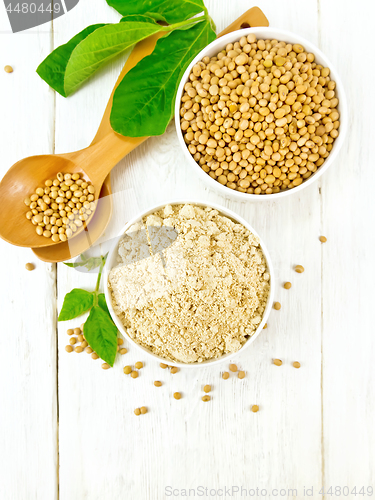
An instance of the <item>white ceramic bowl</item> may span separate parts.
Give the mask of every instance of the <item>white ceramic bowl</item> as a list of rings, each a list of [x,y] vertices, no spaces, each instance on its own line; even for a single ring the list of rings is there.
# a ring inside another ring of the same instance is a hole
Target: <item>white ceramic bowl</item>
[[[182,367],[193,367],[217,364],[232,358],[249,346],[257,338],[266,322],[272,307],[273,301],[275,282],[274,272],[269,254],[264,244],[255,230],[250,226],[248,222],[232,211],[219,205],[198,200],[173,200],[150,208],[139,214],[127,223],[114,241],[108,255],[105,270],[105,295],[111,316],[122,335],[126,338],[129,343],[150,357],[157,361],[170,365]],[[203,207],[210,207],[216,209],[222,214],[243,225],[255,235],[259,237],[261,247],[267,263],[268,271],[270,275],[270,291],[265,310],[261,322],[256,331],[242,347],[238,352],[226,354],[219,358],[199,363],[188,363],[174,362],[156,355],[133,340],[127,333],[123,325],[113,310],[111,295],[108,289],[108,274],[110,270],[118,264],[117,259],[118,244],[125,232],[134,224],[139,221],[144,217],[153,213],[168,205],[188,204],[197,205]]]
[[[336,158],[344,142],[348,126],[348,111],[346,97],[342,82],[335,68],[328,58],[313,44],[307,40],[289,31],[268,27],[255,27],[235,31],[215,40],[201,51],[194,59],[186,70],[180,82],[175,103],[175,120],[178,138],[181,147],[187,160],[192,168],[209,187],[233,199],[245,201],[261,201],[285,197],[298,192],[315,182],[328,168]],[[276,39],[294,44],[299,43],[309,52],[314,53],[316,62],[330,69],[330,76],[336,83],[336,94],[339,100],[338,109],[340,113],[340,122],[339,135],[334,142],[331,152],[322,166],[318,168],[316,172],[300,185],[282,192],[269,195],[257,195],[239,192],[222,185],[204,172],[188,151],[180,126],[180,108],[183,89],[194,65],[206,56],[212,57],[222,50],[229,43],[233,43],[239,40],[242,36],[246,36],[253,32],[258,39]]]

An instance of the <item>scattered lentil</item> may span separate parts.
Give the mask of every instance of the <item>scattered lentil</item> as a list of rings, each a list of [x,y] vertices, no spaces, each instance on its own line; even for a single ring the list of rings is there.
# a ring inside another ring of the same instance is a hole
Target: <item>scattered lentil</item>
[[[13,71],[13,67],[9,65],[7,65],[4,67],[4,71],[8,73],[12,73]]]
[[[161,363],[160,362],[160,367],[163,369],[165,369],[169,366],[167,364]]]
[[[69,329],[68,328],[67,333],[69,336],[73,335],[74,331],[73,329]]]
[[[31,271],[35,269],[35,265],[31,263],[27,263],[25,266],[26,270]]]
[[[102,369],[106,370],[110,368],[110,365],[106,363],[103,363],[102,365]]]
[[[130,374],[133,379],[138,378],[139,374],[139,372],[134,370],[130,373]]]
[[[251,407],[251,411],[255,413],[259,411],[259,407],[258,405],[254,405]]]
[[[121,355],[123,355],[127,353],[128,352],[126,348],[121,348],[123,349],[119,349],[121,350],[119,351]]]
[[[238,374],[238,378],[241,379],[245,378],[245,372],[243,371],[239,371]]]
[[[182,395],[181,397],[181,393],[177,392],[174,393],[174,398],[177,400],[181,399]]]
[[[136,408],[134,411],[134,413],[137,417],[138,416],[141,414],[141,410],[140,408]]]
[[[69,353],[71,353],[73,351],[73,347],[70,345],[66,345],[65,350]]]
[[[83,351],[83,347],[81,346],[76,346],[74,350],[76,351],[74,352],[81,353]]]
[[[281,366],[282,364],[282,360],[278,359],[274,359],[273,361],[273,365],[274,364],[277,366]]]
[[[301,364],[297,361],[296,361],[294,362],[293,363],[293,367],[296,368],[300,368]]]
[[[136,362],[135,364],[135,368],[139,369],[143,368],[143,363],[141,362]]]
[[[319,240],[323,243],[327,242],[327,238],[325,236],[321,236],[320,235]]]
[[[303,273],[304,271],[304,267],[302,265],[299,265],[295,266],[295,271],[298,273]]]
[[[100,357],[96,354],[98,353],[93,352],[91,355],[92,359],[94,359],[95,360],[99,358]]]
[[[290,289],[292,286],[293,285],[289,282],[285,282],[284,284],[284,288],[286,289]]]
[[[179,372],[179,368],[177,367],[172,367],[171,369],[171,373],[174,374],[178,372]]]
[[[78,336],[79,335],[81,335],[81,329],[79,328],[74,328],[73,333]]]
[[[158,387],[162,386],[162,383],[159,381],[154,381],[154,386]]]
[[[209,393],[211,390],[211,385],[205,385],[203,389],[205,393]]]
[[[77,342],[77,339],[74,337],[73,337],[71,338],[70,338],[69,342],[72,346],[73,345]]]
[[[202,397],[202,401],[207,402],[211,400],[211,397],[208,395],[206,395]]]
[[[275,302],[274,305],[274,309],[276,310],[280,310],[281,308],[281,304],[279,302]]]
[[[146,414],[148,412],[147,407],[144,406],[140,408],[141,414]]]
[[[93,353],[93,349],[92,348],[88,346],[88,347],[85,348],[85,352],[89,353],[87,354],[91,354]]]
[[[237,366],[238,365],[232,364],[229,365],[229,370],[233,372],[237,372],[238,369]]]
[[[125,366],[123,369],[124,374],[128,374],[127,375],[132,373],[132,367],[130,366]]]
[[[229,372],[224,372],[222,376],[223,379],[226,380],[228,379],[230,375]]]
[[[122,345],[124,342],[125,341],[121,338],[118,338],[117,341],[118,345]]]

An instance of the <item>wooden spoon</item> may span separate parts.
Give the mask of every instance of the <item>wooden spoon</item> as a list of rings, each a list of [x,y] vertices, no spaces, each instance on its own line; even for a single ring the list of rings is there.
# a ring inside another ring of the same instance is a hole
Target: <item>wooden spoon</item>
[[[51,239],[42,237],[35,232],[35,228],[25,216],[27,209],[23,201],[25,197],[33,193],[38,186],[43,187],[46,179],[55,178],[58,172],[71,173],[79,172],[96,187],[95,202],[98,198],[104,181],[111,170],[123,157],[144,141],[146,137],[137,138],[125,137],[114,132],[110,125],[109,118],[114,91],[113,91],[97,133],[93,141],[89,147],[72,153],[51,155],[39,155],[26,158],[18,162],[10,168],[0,183],[0,198],[2,202],[2,209],[0,213],[0,236],[10,243],[20,246],[38,248],[51,246],[51,257],[60,243],[53,243]],[[161,35],[157,34],[137,44],[136,50],[129,58],[123,69],[115,87],[119,84],[124,75],[141,59],[152,52],[157,40]],[[111,203],[104,203],[108,215],[104,218],[109,220],[111,216]],[[76,234],[85,230],[83,226]]]
[[[110,126],[109,117],[112,104],[113,91],[98,131],[92,143],[88,148],[72,153],[57,155],[48,155],[29,157],[15,164],[7,173],[0,184],[0,197],[3,202],[3,209],[0,215],[0,236],[10,243],[21,246],[32,247],[36,255],[43,260],[53,262],[68,260],[89,248],[100,236],[109,222],[112,212],[109,172],[123,157],[144,141],[147,137],[137,138],[124,137],[114,132]],[[55,177],[59,171],[72,173],[80,172],[96,186],[96,200],[101,195],[99,206],[90,220],[87,228],[83,229],[67,242],[53,244],[50,239],[38,236],[33,225],[25,217],[26,208],[22,200],[34,191],[37,186],[42,186],[47,178]],[[251,26],[269,26],[268,20],[259,8],[255,7],[245,13],[218,35],[220,37],[232,31]],[[162,35],[155,35],[137,44],[119,76],[114,90],[127,72],[143,57],[151,53],[157,40]]]

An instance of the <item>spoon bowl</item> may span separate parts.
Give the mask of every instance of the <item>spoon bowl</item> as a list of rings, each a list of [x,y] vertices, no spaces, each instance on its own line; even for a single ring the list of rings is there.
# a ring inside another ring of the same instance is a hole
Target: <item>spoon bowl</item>
[[[105,180],[102,186],[98,201],[98,206],[89,223],[80,234],[64,242],[60,243],[53,248],[54,251],[52,256],[50,247],[46,247],[32,248],[33,253],[41,260],[47,262],[60,262],[69,260],[77,256],[85,251],[89,248],[99,239],[106,229],[109,223],[113,211],[112,192],[111,188],[110,175],[108,175]]]

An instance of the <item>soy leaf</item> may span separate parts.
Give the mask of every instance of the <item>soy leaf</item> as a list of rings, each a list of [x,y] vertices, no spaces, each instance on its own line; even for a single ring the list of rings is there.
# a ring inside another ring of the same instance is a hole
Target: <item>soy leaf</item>
[[[100,293],[98,296],[98,303],[99,307],[101,307],[109,316],[110,314],[106,301],[104,293]]]
[[[210,20],[206,19],[197,23],[187,30],[175,30],[168,35],[159,39],[152,54],[142,59],[133,69],[129,71],[115,91],[110,119],[112,127],[117,133],[132,137],[160,135],[164,133],[169,122],[173,115],[174,103],[180,78],[190,62],[200,50],[214,40],[216,36],[211,26]]]
[[[80,255],[81,260],[80,261],[76,261],[72,263],[66,263],[64,262],[65,265],[72,268],[82,267],[86,267],[88,271],[90,271],[100,266],[102,262],[102,258],[100,257],[92,257],[88,258],[83,254]]]
[[[71,94],[98,69],[114,57],[140,41],[156,33],[165,29],[161,26],[148,20],[141,21],[125,21],[117,24],[104,26],[95,31],[81,42],[74,50],[70,58],[66,68],[64,84],[65,91],[67,95]]]
[[[206,9],[202,0],[107,0],[107,3],[118,11],[121,15],[140,14],[147,14],[153,17],[157,20],[162,20],[171,23],[175,23],[187,20],[193,16],[200,13]]]
[[[103,23],[89,26],[75,36],[68,42],[56,48],[52,53],[47,56],[37,69],[38,75],[51,87],[64,97],[67,97],[64,86],[64,79],[66,68],[72,53],[79,43],[96,30],[106,25]]]
[[[94,302],[94,294],[85,290],[79,289],[74,289],[67,294],[64,299],[63,306],[58,318],[59,321],[65,321],[70,320],[77,317],[81,315],[92,307]]]
[[[96,305],[91,309],[89,317],[84,324],[83,331],[85,338],[90,346],[98,355],[101,358],[111,366],[113,366],[117,351],[117,329],[110,317],[102,308]]]

